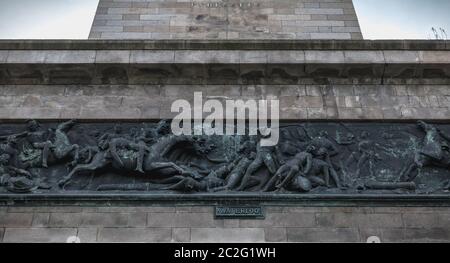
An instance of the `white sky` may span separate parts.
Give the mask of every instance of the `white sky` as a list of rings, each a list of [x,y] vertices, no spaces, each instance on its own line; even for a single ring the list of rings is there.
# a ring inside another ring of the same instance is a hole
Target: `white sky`
[[[0,39],[87,39],[99,0],[0,0]],[[450,34],[450,0],[353,0],[365,39],[427,39],[432,38],[431,27],[442,27]]]
[[[0,38],[7,39],[85,39],[88,37],[99,0],[0,0]]]

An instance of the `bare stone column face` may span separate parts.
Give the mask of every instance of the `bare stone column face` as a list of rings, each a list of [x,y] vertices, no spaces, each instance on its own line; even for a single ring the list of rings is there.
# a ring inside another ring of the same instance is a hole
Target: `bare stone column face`
[[[363,39],[352,0],[210,0],[100,0],[96,15],[90,35],[90,39]]]

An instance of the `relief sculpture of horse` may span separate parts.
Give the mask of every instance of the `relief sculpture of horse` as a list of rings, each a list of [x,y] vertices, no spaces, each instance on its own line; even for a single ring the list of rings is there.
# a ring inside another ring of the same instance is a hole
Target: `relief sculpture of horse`
[[[450,151],[449,146],[450,138],[436,127],[430,124],[428,124],[422,121],[418,121],[418,127],[425,132],[425,136],[421,145],[414,153],[414,159],[401,171],[400,180],[401,181],[411,182],[416,178],[418,169],[426,167],[438,167],[446,169],[450,169]]]
[[[167,135],[160,138],[147,149],[143,164],[143,176],[152,176],[156,175],[160,177],[167,178],[178,175],[185,175],[190,173],[188,171],[171,161],[165,156],[175,149],[180,148],[180,150],[191,148],[192,149],[196,149],[198,141],[194,137],[184,136]],[[101,169],[110,168],[115,171],[130,172],[136,173],[135,169],[137,165],[137,153],[133,150],[127,150],[124,146],[117,150],[117,154],[120,159],[120,162],[116,161],[111,151],[111,147],[100,147],[100,148],[91,159],[89,163],[76,165],[70,173],[59,181],[59,185],[63,186],[67,184],[75,174],[85,171],[95,171]],[[132,142],[124,138],[119,138],[121,146]]]
[[[28,167],[35,168],[42,167],[43,162],[43,158],[47,159],[44,163],[52,164],[71,158],[72,160],[71,164],[74,165],[78,161],[79,155],[79,149],[80,147],[76,144],[72,144],[67,134],[71,128],[75,125],[75,120],[71,120],[66,122],[59,124],[54,132],[52,141],[44,142],[40,144],[48,143],[48,150],[47,153],[43,146],[36,147],[36,145],[30,148],[24,147],[23,151],[19,156],[19,160],[23,163],[24,167]]]

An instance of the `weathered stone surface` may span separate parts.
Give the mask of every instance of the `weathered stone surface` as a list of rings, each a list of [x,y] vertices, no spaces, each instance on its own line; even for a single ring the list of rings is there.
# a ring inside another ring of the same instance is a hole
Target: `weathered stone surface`
[[[149,51],[145,50],[140,51],[138,50],[134,51],[134,49],[131,53],[130,62],[133,63],[154,63],[152,64],[159,63],[169,63],[174,62],[175,56],[175,52],[173,51]]]
[[[195,207],[188,206],[112,207],[105,207],[101,206],[85,208],[81,211],[79,207],[11,207],[3,210],[2,218],[7,218],[6,214],[23,215],[27,219],[27,213],[34,213],[33,220],[23,226],[0,227],[0,241],[2,232],[6,227],[5,242],[65,242],[69,236],[78,236],[82,243],[95,242],[215,242],[240,242],[243,234],[250,237],[245,242],[361,242],[365,242],[369,236],[379,236],[382,242],[449,242],[450,234],[447,228],[449,221],[450,208],[442,207],[316,207],[293,206],[285,207],[279,206],[266,208],[266,219],[262,220],[257,224],[251,220],[214,220],[214,225],[210,222],[205,226],[200,226],[196,223],[174,224],[170,221],[166,224],[155,224],[144,226],[131,226],[131,216],[149,211],[149,216],[162,213],[167,218],[171,215],[181,215],[178,220],[190,219],[197,217],[202,218],[207,214],[212,218],[214,208],[209,206]],[[85,218],[89,218],[88,214],[93,214],[97,217],[100,210],[102,214],[129,214],[128,225],[124,225],[120,220],[106,228],[102,226],[93,226],[85,227],[76,225],[81,223],[83,219],[71,220],[69,216],[65,217],[59,216],[60,223],[56,225],[37,224],[38,221],[46,222],[46,214],[70,214],[74,217],[79,214],[83,214]],[[313,222],[298,216],[304,214],[316,215]],[[66,213],[71,209],[77,213]],[[288,219],[280,219],[284,214]],[[294,218],[299,218],[296,223]],[[203,219],[198,220],[205,223]],[[97,231],[99,236],[97,241]]]
[[[147,219],[148,213],[142,212],[138,212],[136,213],[130,213],[129,215],[128,222],[128,226],[131,227],[145,227],[147,223]]]
[[[31,243],[65,243],[69,237],[77,235],[77,229],[73,228],[7,228],[5,231],[3,242],[8,243],[22,243],[26,242]]]
[[[50,226],[70,226],[74,227],[81,226],[85,227],[88,226],[106,226],[104,227],[113,226],[121,226],[125,227],[128,225],[128,221],[129,215],[126,213],[52,213],[50,217]]]
[[[420,242],[418,243],[427,242],[450,242],[450,232],[448,227],[442,228],[436,228],[432,226],[426,228],[417,228],[395,229],[381,229],[381,238],[382,242]]]
[[[327,227],[333,226],[336,227],[352,228],[350,227],[371,228],[376,228],[380,227],[389,228],[399,228],[403,227],[403,223],[401,214],[377,214],[343,213],[316,213],[317,221],[318,226]]]
[[[439,227],[440,225],[439,218],[439,214],[425,213],[427,214],[417,213],[406,213],[408,214],[403,214],[403,218],[404,224],[405,227],[416,228],[422,228]]]
[[[80,240],[81,243],[93,243],[97,242],[97,236],[98,228],[78,228],[77,236]]]
[[[47,227],[49,222],[50,214],[51,213],[34,213],[32,224],[33,227]]]
[[[401,85],[365,85],[361,86],[337,85],[331,85],[332,93],[322,93],[323,86],[311,85],[297,85],[275,85],[243,86],[211,85],[199,87],[195,85],[144,86],[136,85],[125,86],[117,85],[94,86],[81,88],[77,86],[57,87],[32,86],[28,85],[8,86],[0,86],[0,101],[6,102],[1,105],[0,115],[6,119],[19,119],[25,116],[43,119],[58,117],[90,119],[127,118],[137,118],[156,119],[168,112],[170,116],[170,104],[180,97],[192,99],[194,91],[203,91],[205,96],[221,96],[232,99],[242,99],[243,95],[255,98],[266,98],[271,96],[280,100],[282,119],[320,119],[327,118],[327,112],[334,112],[334,116],[349,119],[406,119],[420,116],[425,119],[443,119],[450,106],[447,102],[445,94],[448,87],[441,85],[434,86],[426,85],[405,86]],[[105,96],[109,92],[109,96]]]
[[[358,230],[354,228],[290,228],[287,234],[287,238],[289,242],[359,242]]]
[[[106,1],[100,1],[90,36],[91,39],[102,39],[117,38],[121,39],[138,38],[167,39],[233,39],[237,38],[264,39],[282,39],[291,38],[324,39],[330,38],[343,39],[361,39],[362,36],[352,2],[348,0],[337,3],[331,3],[319,0],[313,3],[296,2],[287,0],[243,2],[232,3],[225,1],[209,2],[161,1],[140,0],[121,2]],[[324,32],[318,29],[319,25],[332,27],[332,32]]]
[[[131,52],[128,50],[115,50],[111,51],[99,50],[96,54],[95,62],[98,63],[129,63],[130,61]]]
[[[99,242],[170,242],[171,240],[172,232],[170,228],[103,228],[99,230],[98,239]]]
[[[243,243],[265,242],[264,232],[264,228],[230,228],[226,229],[214,228],[191,228],[191,242],[207,242],[230,243],[236,242]]]
[[[287,242],[287,229],[278,227],[279,228],[266,228],[264,229],[265,233],[265,241],[270,242]]]
[[[216,223],[213,217],[213,213],[175,213],[177,214],[169,213],[150,213],[148,216],[147,226],[150,227],[206,227],[204,228],[211,227],[215,227]]]
[[[7,60],[8,55],[8,51],[4,51],[0,50],[0,63],[5,63]]]
[[[33,214],[31,213],[13,213],[3,212],[1,213],[0,214],[0,227],[30,227],[32,223],[33,219]]]
[[[288,213],[290,214],[282,213],[271,213],[267,215],[265,220],[242,220],[240,223],[240,227],[311,227],[315,226],[315,215],[312,213]]]
[[[126,226],[128,225],[128,221],[129,215],[126,213],[88,213],[83,216],[83,220],[82,221],[81,226],[100,226],[104,227],[115,226]]]
[[[89,63],[95,63],[96,51],[82,50],[84,51],[75,50],[77,51],[68,50],[70,51],[64,50],[56,50],[54,51],[43,51],[45,52],[39,51],[44,54],[45,54],[45,63],[49,63],[53,64],[57,63],[64,64],[68,64]]]
[[[191,240],[191,229],[189,228],[173,228],[172,231],[172,242],[190,242]]]

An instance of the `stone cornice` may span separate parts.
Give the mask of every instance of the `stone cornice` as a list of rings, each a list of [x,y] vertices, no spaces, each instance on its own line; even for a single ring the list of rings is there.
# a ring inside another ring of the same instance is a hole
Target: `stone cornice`
[[[223,84],[225,77],[228,84],[322,84],[326,83],[355,84],[380,84],[384,83],[399,84],[448,84],[450,79],[450,41],[340,41],[334,40],[312,41],[200,41],[196,40],[184,41],[169,40],[165,41],[118,41],[93,40],[73,41],[9,41],[0,41],[0,85],[15,84],[19,85],[34,84],[190,84]]]

